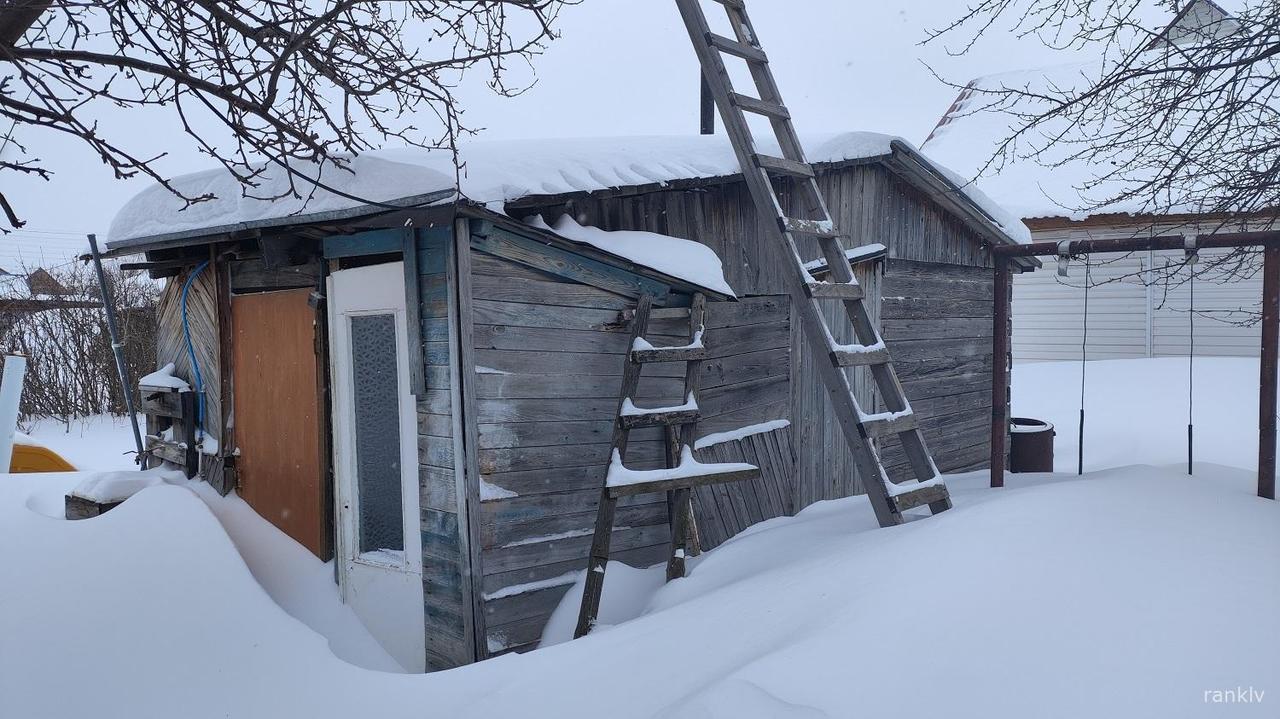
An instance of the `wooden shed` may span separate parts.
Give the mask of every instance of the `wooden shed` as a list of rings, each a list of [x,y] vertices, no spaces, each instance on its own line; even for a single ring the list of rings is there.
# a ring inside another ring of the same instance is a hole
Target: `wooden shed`
[[[329,186],[304,205],[299,198],[254,203],[214,172],[185,179],[221,196],[194,218],[181,214],[182,203],[159,189],[147,190],[123,209],[112,229],[111,253],[147,255],[136,267],[166,278],[159,363],[171,363],[206,395],[204,477],[224,493],[236,489],[260,514],[324,559],[335,558],[343,597],[388,650],[409,669],[440,669],[536,647],[550,614],[584,568],[618,405],[632,310],[642,294],[654,297],[653,340],[679,345],[681,311],[700,293],[707,301],[698,456],[707,461],[745,461],[762,468],[757,481],[695,490],[694,505],[700,546],[708,550],[753,523],[860,491],[858,479],[782,285],[770,228],[760,225],[724,138],[694,137],[486,144],[463,148],[469,173],[459,188],[439,153],[375,153],[355,159],[344,187]],[[897,368],[943,472],[984,467],[989,453],[992,280],[986,247],[1012,242],[998,208],[952,181],[906,144],[884,136],[852,132],[810,146],[830,207],[856,246],[850,259],[872,298]],[[670,549],[665,496],[639,496],[622,503],[613,537],[614,557],[638,566],[662,563]],[[636,402],[679,404],[684,371],[648,365]],[[627,462],[638,468],[662,466],[663,442],[655,430],[635,432]],[[871,384],[851,369],[860,404],[875,406]],[[195,351],[187,354],[183,316]]]

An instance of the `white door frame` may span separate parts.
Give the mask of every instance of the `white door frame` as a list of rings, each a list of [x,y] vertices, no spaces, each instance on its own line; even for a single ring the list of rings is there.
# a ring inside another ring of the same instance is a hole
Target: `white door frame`
[[[409,671],[425,671],[425,628],[420,521],[416,407],[410,384],[406,301],[403,262],[394,262],[332,272],[327,283],[333,421],[337,565],[341,596],[385,649]],[[401,487],[404,552],[359,552],[359,498],[357,488],[354,395],[351,355],[351,318],[357,316],[394,314],[395,321],[399,409]]]

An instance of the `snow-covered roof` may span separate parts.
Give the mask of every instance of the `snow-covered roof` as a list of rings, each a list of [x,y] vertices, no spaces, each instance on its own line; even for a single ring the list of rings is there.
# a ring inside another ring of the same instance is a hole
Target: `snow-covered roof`
[[[531,226],[544,231],[552,232],[571,241],[588,245],[670,276],[730,297],[737,296],[725,278],[721,260],[711,248],[697,242],[644,231],[607,231],[595,227],[581,225],[568,215],[562,215],[553,226],[546,223],[542,216],[536,215],[524,220]]]
[[[1026,117],[1038,111],[1031,98],[1018,99],[1015,108],[1000,107],[1009,91],[1054,97],[1075,88],[1087,88],[1115,66],[1099,58],[1087,58],[1069,63],[993,74],[973,79],[961,91],[922,146],[924,153],[969,180],[975,180],[998,204],[1022,219],[1066,217],[1077,221],[1101,214],[1145,214],[1152,208],[1140,197],[1110,202],[1137,181],[1137,176],[1101,178],[1116,168],[1069,157],[1087,146],[1095,129],[1067,125],[1062,121],[1050,121],[1019,139],[995,161],[991,159],[1003,143],[1023,127]],[[1219,23],[1225,9],[1211,0],[1195,0],[1173,17],[1161,35],[1179,38],[1194,36],[1193,23]],[[1183,192],[1184,201],[1175,201],[1160,209],[1170,214],[1199,214],[1204,208],[1209,193]],[[1237,5],[1227,3],[1229,11]]]
[[[340,219],[380,211],[385,206],[418,206],[464,199],[494,207],[528,196],[552,195],[736,175],[740,171],[733,149],[724,135],[722,136],[641,137],[469,142],[458,148],[463,170],[455,172],[455,158],[449,151],[406,148],[366,152],[351,160],[349,170],[329,166],[319,171],[319,180],[328,187],[303,196],[270,201],[263,199],[283,194],[289,186],[289,173],[279,167],[265,170],[247,198],[233,176],[222,168],[175,178],[172,185],[188,196],[213,195],[215,199],[184,207],[184,202],[157,184],[137,195],[122,208],[111,225],[109,247],[115,249],[168,239],[211,235],[237,230]],[[909,145],[901,139],[877,133],[847,132],[806,138],[807,157],[817,164],[890,156]],[[977,211],[989,217],[1004,217],[999,223],[1004,232],[1017,239],[1024,229],[989,199],[970,187],[962,192]],[[777,148],[761,142],[760,151],[777,154]]]

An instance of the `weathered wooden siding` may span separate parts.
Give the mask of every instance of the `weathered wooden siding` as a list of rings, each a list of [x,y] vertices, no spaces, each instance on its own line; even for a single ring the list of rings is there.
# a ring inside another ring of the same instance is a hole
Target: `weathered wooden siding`
[[[221,442],[222,436],[222,405],[220,381],[219,338],[216,274],[212,266],[207,266],[190,286],[187,298],[187,313],[192,345],[200,370],[205,396],[204,429],[208,436]],[[175,375],[195,386],[194,372],[187,348],[182,319],[182,292],[192,270],[186,270],[167,281],[161,295],[158,310],[157,367],[171,362],[175,364]],[[208,470],[209,462],[202,469]]]
[[[883,280],[882,331],[911,406],[920,417],[926,440],[940,470],[950,472],[986,467],[989,461],[991,405],[993,271],[985,268],[898,260],[889,260]],[[906,459],[895,439],[883,440],[883,457],[891,476],[909,474]]]
[[[472,378],[477,392],[478,463],[483,485],[480,528],[487,649],[493,653],[532,648],[540,638],[545,622],[586,560],[599,490],[605,476],[629,334],[622,312],[635,306],[634,299],[476,250],[471,257],[475,360]],[[709,303],[706,340],[713,357],[705,362],[701,396],[704,434],[787,416],[789,397],[789,307],[784,297],[762,297],[742,302]],[[615,559],[642,566],[662,561],[669,544],[665,495],[624,499],[619,510],[612,551]],[[637,402],[654,406],[682,402],[684,365],[658,364],[646,366]],[[726,522],[733,532],[767,515],[753,494],[749,511],[744,499],[710,498],[699,522],[716,522],[712,538],[720,542]],[[632,432],[627,464],[636,468],[657,468],[664,459],[660,432],[654,428]],[[688,323],[665,320],[651,323],[650,339],[673,344],[685,341]],[[778,467],[773,478],[788,470]]]
[[[566,211],[582,222],[610,230],[644,230],[695,240],[712,248],[722,259],[727,280],[740,295],[786,293],[774,230],[761,224],[743,182],[737,181],[685,189],[673,189],[629,195],[576,196],[549,201],[530,200],[520,203],[520,212],[543,212],[549,221]],[[851,163],[819,169],[819,182],[834,220],[849,236],[848,247],[877,243],[886,245],[891,259],[989,268],[990,263],[975,234],[922,193],[880,165]],[[792,440],[798,451],[798,486],[814,492],[803,497],[801,506],[822,499],[846,496],[861,491],[851,453],[846,446],[793,311],[792,324],[796,329],[793,357]],[[864,407],[876,403],[866,370],[854,371],[855,394]],[[859,271],[859,279],[868,285],[868,296],[876,297],[878,278],[870,266]],[[808,258],[819,256],[816,241],[802,239],[802,252]],[[941,465],[953,464],[944,447],[937,449]],[[788,193],[783,193],[783,207],[791,205]],[[841,328],[839,338],[847,340],[849,330]],[[834,318],[836,307],[827,310]]]
[[[692,492],[700,549],[712,549],[751,525],[776,517],[793,515],[812,492],[798,482],[795,470],[795,457],[789,429],[777,429],[705,447],[694,452],[697,459],[704,462],[745,462],[760,467],[762,475],[759,479],[728,485],[697,486]]]
[[[453,232],[449,228],[419,231],[415,240],[419,321],[424,380],[417,400],[421,518],[427,666],[432,669],[446,669],[476,660],[473,630],[472,590],[465,503],[465,471],[459,456],[461,449],[461,392],[456,359],[459,343],[458,312],[454,271]]]

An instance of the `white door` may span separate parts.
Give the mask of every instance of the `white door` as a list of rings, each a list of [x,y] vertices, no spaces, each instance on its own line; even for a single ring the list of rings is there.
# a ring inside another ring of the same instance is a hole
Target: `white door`
[[[415,406],[410,390],[403,263],[397,262],[333,272],[328,281],[330,331],[339,580],[342,596],[377,640],[409,671],[425,671],[424,621]]]

